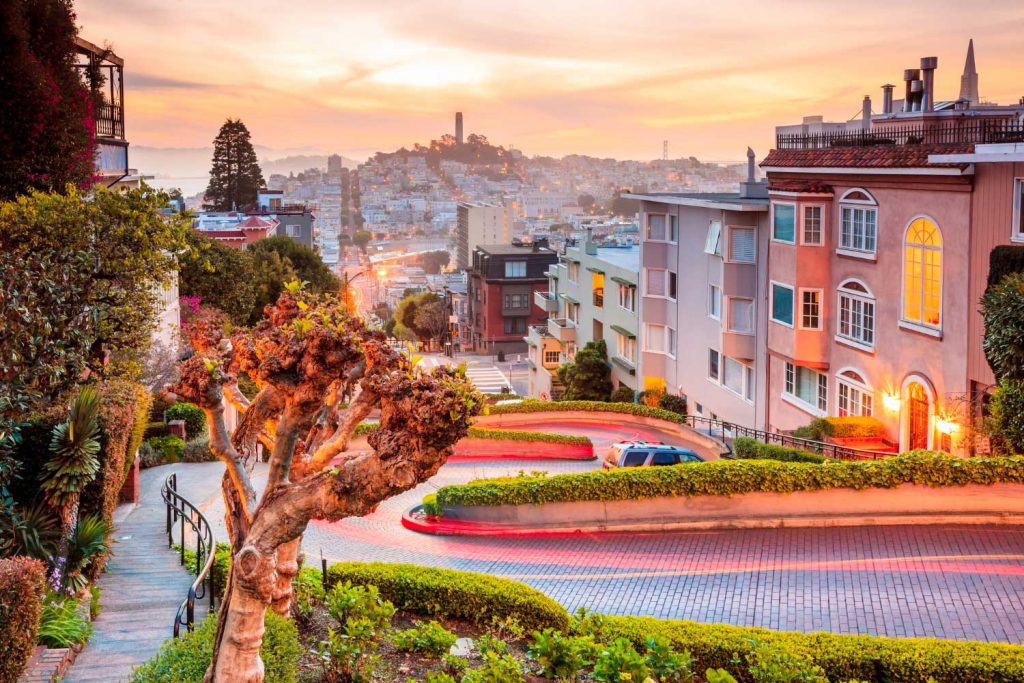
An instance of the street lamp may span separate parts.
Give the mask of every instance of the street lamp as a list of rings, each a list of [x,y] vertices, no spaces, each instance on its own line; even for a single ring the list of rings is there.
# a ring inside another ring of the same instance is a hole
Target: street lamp
[[[374,271],[372,267],[363,270],[351,276],[346,272],[343,272],[343,281],[341,291],[346,307],[350,314],[355,314],[354,305],[349,295],[351,283],[361,276]],[[383,277],[387,273],[383,269],[377,272]]]

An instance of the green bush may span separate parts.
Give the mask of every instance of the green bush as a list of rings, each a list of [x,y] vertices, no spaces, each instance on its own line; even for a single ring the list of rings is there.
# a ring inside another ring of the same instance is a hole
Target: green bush
[[[381,595],[400,609],[432,617],[458,619],[486,625],[495,617],[502,619],[508,617],[515,617],[524,629],[531,631],[549,627],[565,631],[568,625],[568,615],[560,605],[542,593],[524,584],[481,574],[403,564],[345,562],[332,565],[328,570],[328,585],[349,581],[355,584],[377,586]]]
[[[183,446],[182,455],[183,462],[190,463],[213,462],[219,460],[210,449],[208,437],[199,437],[185,442]]]
[[[37,633],[46,580],[46,566],[39,560],[23,557],[0,560],[0,645],[0,681],[17,681],[24,670],[37,641]]]
[[[175,463],[181,461],[185,442],[180,437],[172,435],[168,435],[160,437],[150,437],[145,443],[150,445],[154,450],[163,454],[162,463]]]
[[[399,651],[408,652],[418,652],[428,656],[439,658],[448,653],[457,640],[457,636],[443,627],[437,622],[432,620],[429,622],[409,629],[393,631],[391,638],[392,642]]]
[[[211,614],[196,626],[195,631],[185,634],[183,638],[167,640],[155,656],[134,671],[130,680],[134,683],[201,683],[212,658],[217,619],[216,614]],[[298,630],[292,621],[267,610],[265,623],[266,627],[260,652],[264,664],[266,683],[293,683],[297,680],[299,659],[303,652],[303,648],[299,641]]]
[[[817,453],[770,444],[764,444],[748,437],[739,437],[733,441],[733,453],[737,459],[763,459],[792,462],[822,463],[830,459]]]
[[[143,433],[143,441],[153,437],[167,436],[169,432],[167,424],[161,421],[155,422],[148,422]]]
[[[990,287],[1001,283],[1005,277],[1012,274],[1024,272],[1024,246],[1010,245],[1001,245],[995,247],[990,253],[987,285]]]
[[[584,436],[522,430],[496,429],[477,427],[470,427],[468,431],[468,437],[473,438],[496,440],[505,440],[527,442],[555,443],[559,444],[585,446],[593,446],[591,438]]]
[[[636,651],[633,645],[628,639],[619,637],[601,649],[598,653],[595,661],[593,675],[595,680],[601,683],[618,683],[622,681],[644,681],[649,675],[646,659]]]
[[[1009,452],[1024,452],[1024,421],[1021,417],[1024,413],[1024,380],[1011,380],[1005,379],[1000,382],[995,391],[990,402],[991,424],[994,432],[1002,442],[1002,447]]]
[[[43,602],[43,606],[39,618],[38,641],[50,648],[65,648],[84,643],[92,633],[92,627],[89,621],[78,612],[78,604],[75,598],[48,592]]]
[[[540,666],[542,675],[552,679],[573,682],[584,668],[593,663],[596,646],[591,636],[568,636],[549,628],[534,634],[534,639],[529,649],[529,656],[536,660]]]
[[[162,449],[158,449],[148,442],[143,442],[138,449],[138,454],[140,461],[140,468],[144,469],[154,467],[165,464],[165,455]]]
[[[483,658],[485,663],[481,667],[467,670],[460,683],[520,683],[524,680],[521,666],[512,654],[506,654],[486,653]]]
[[[631,388],[621,383],[616,389],[612,391],[609,400],[610,402],[621,403],[634,403],[636,392]]]
[[[227,543],[217,543],[215,552],[214,563],[211,568],[211,572],[217,597],[223,596],[231,565],[231,549]],[[185,567],[194,575],[197,571],[196,561],[198,556],[194,550],[185,549]],[[180,552],[180,545],[174,545],[175,552]],[[204,565],[206,560],[204,557]]]
[[[658,400],[658,408],[683,416],[687,416],[687,403],[685,398],[670,394],[662,394]]]
[[[575,411],[586,412],[609,412],[658,419],[678,424],[686,424],[685,416],[665,410],[632,403],[615,403],[595,401],[568,401],[546,402],[528,399],[517,403],[489,406],[486,413],[490,415]]]
[[[168,423],[175,420],[183,420],[185,424],[186,435],[188,439],[194,439],[206,436],[206,416],[202,409],[192,403],[184,402],[177,402],[169,407],[165,412],[165,421]]]
[[[485,480],[441,487],[437,492],[437,502],[443,510],[452,505],[518,505],[554,502],[626,500],[669,496],[732,495],[755,492],[783,493],[835,489],[893,488],[908,483],[937,487],[973,484],[1024,483],[1024,456],[964,459],[940,453],[916,451],[889,458],[872,461],[835,461],[822,466],[813,463],[781,462],[769,460],[723,460],[666,467],[627,468],[543,477],[521,477]]]

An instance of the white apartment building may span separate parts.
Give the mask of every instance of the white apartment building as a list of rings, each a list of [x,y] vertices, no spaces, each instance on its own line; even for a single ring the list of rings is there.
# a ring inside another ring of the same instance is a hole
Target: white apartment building
[[[493,204],[473,202],[460,202],[457,206],[457,243],[456,266],[460,271],[470,268],[472,255],[476,248],[481,245],[510,245],[512,240],[511,228],[512,224],[511,210],[507,207]]]

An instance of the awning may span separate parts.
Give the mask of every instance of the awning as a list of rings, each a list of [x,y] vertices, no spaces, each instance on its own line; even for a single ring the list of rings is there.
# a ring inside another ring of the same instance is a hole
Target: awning
[[[543,274],[550,278],[555,279],[559,279],[559,275],[557,273],[551,272],[547,272]]]
[[[619,334],[631,338],[636,338],[635,334],[624,328],[614,324],[610,327]]]
[[[591,272],[603,275],[605,274],[605,271],[595,267],[587,267],[587,270]]]
[[[614,355],[611,359],[612,362],[627,370],[630,375],[635,375],[636,371],[634,366],[626,360],[618,357]]]
[[[560,294],[560,297],[567,301],[571,302],[569,303],[579,304],[580,302],[576,299],[568,295],[564,294]]]
[[[638,285],[636,283],[621,277],[617,276],[611,276],[610,279],[615,282],[623,285],[635,287]]]

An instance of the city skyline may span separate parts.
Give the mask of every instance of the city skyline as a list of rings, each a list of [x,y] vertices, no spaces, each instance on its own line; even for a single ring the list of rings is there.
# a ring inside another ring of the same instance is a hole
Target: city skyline
[[[920,57],[938,55],[937,98],[955,99],[969,39],[974,38],[983,99],[1015,103],[1024,93],[1014,79],[1024,8],[1006,1],[992,0],[967,8],[952,0],[889,7],[882,2],[831,3],[826,7],[802,0],[764,6],[732,1],[713,6],[638,4],[625,16],[611,4],[558,3],[557,7],[476,3],[470,13],[460,2],[394,2],[371,9],[359,3],[299,0],[288,17],[271,3],[181,2],[172,8],[152,1],[83,0],[76,6],[83,36],[100,44],[108,42],[132,67],[125,80],[132,115],[127,123],[134,145],[161,147],[204,147],[227,116],[245,119],[256,142],[271,148],[335,150],[358,159],[453,132],[454,111],[464,111],[467,130],[533,155],[585,154],[636,159],[661,158],[662,140],[669,140],[669,155],[738,161],[747,145],[767,153],[775,125],[797,122],[808,114],[842,121],[857,116],[862,95],[871,95],[878,111],[882,83],[899,81],[903,68],[916,67]]]

